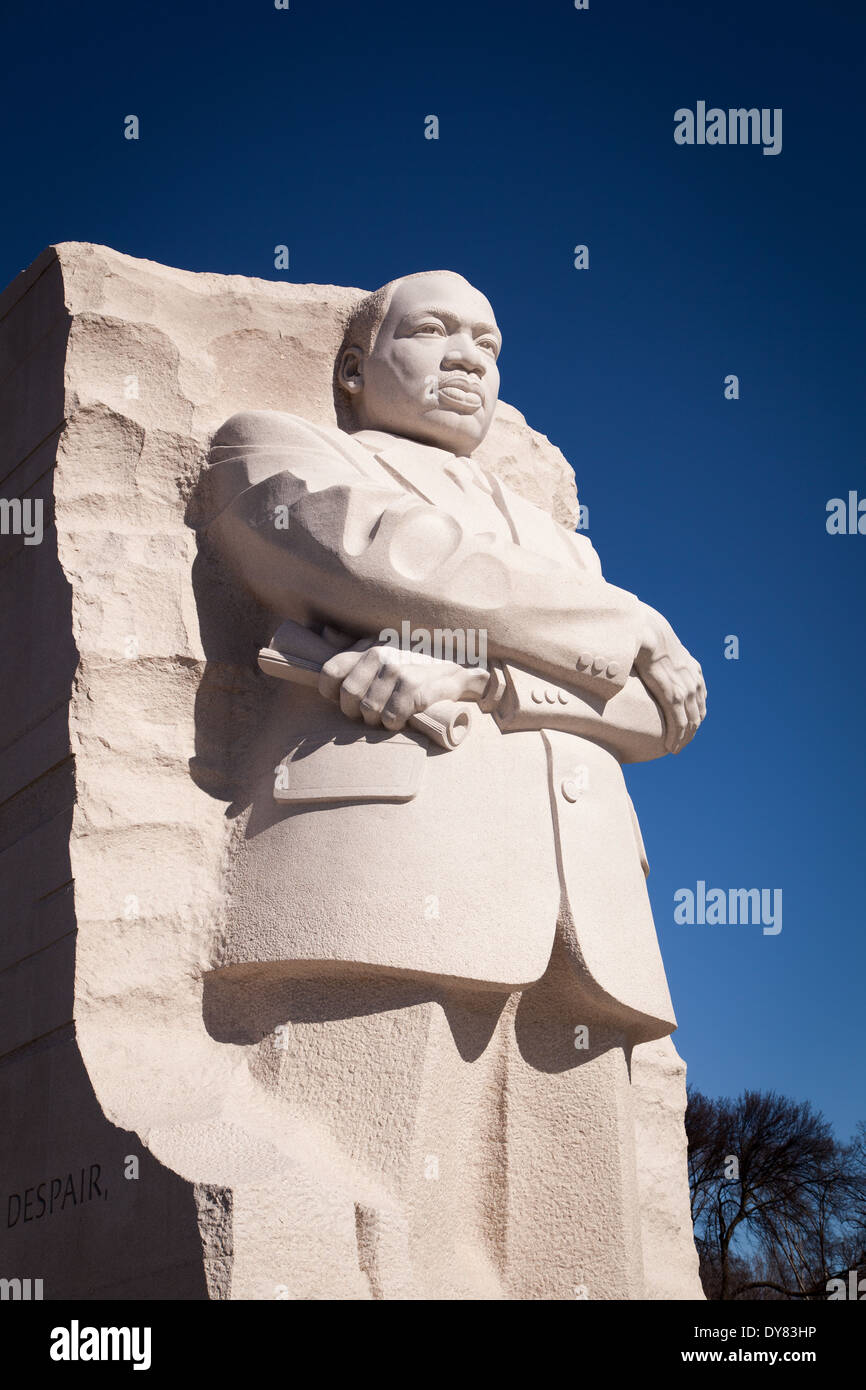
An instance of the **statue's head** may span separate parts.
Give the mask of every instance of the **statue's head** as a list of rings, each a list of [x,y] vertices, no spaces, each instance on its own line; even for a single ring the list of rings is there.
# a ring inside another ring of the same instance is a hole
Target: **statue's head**
[[[336,384],[349,400],[353,430],[377,429],[444,448],[458,456],[470,454],[483,440],[491,423],[498,396],[499,372],[496,364],[502,340],[489,301],[461,276],[448,270],[412,274],[390,282],[360,302],[348,323],[336,369]]]

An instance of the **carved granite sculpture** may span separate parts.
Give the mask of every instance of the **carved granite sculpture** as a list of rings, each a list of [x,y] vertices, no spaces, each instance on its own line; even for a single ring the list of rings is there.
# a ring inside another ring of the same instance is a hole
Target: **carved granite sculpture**
[[[286,1020],[279,1086],[286,1102],[357,1165],[357,1184],[375,1184],[361,1203],[365,1268],[381,1295],[568,1297],[580,1286],[596,1297],[637,1297],[643,1292],[628,1066],[633,1045],[667,1036],[675,1024],[646,894],[644,846],[619,764],[677,751],[692,737],[706,710],[702,673],[659,614],[605,581],[591,541],[562,527],[471,461],[490,426],[498,396],[500,335],[487,299],[456,274],[435,272],[402,278],[363,300],[349,321],[335,377],[351,408],[351,434],[278,412],[241,412],[216,432],[207,477],[207,535],[249,590],[280,622],[268,659],[305,654],[304,633],[323,634],[318,683],[278,685],[260,735],[248,749],[242,831],[235,840],[220,990],[279,992]],[[454,753],[430,744],[411,722],[444,702],[474,703],[472,726]],[[484,668],[428,654],[435,633],[485,646],[490,662]]]
[[[688,1213],[681,1066],[668,1036],[674,1022],[644,888],[640,838],[619,763],[659,755],[689,738],[703,710],[699,673],[660,617],[605,581],[576,519],[573,476],[557,451],[496,397],[498,339],[489,304],[457,276],[412,277],[369,298],[355,290],[193,274],[75,243],[48,250],[0,299],[2,494],[45,502],[43,544],[2,536],[2,640],[18,657],[3,673],[6,738],[0,761],[0,885],[7,914],[0,943],[3,1277],[42,1278],[45,1297],[568,1298],[701,1297]],[[395,650],[406,622],[410,636],[447,629],[467,639],[456,660]]]

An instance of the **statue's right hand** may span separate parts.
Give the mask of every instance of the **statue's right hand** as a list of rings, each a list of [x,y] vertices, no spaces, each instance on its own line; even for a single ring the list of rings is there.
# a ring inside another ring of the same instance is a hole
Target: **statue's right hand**
[[[395,731],[402,729],[409,719],[441,701],[478,700],[487,688],[490,673],[482,668],[465,668],[457,663],[377,643],[377,639],[366,638],[356,643],[349,650],[338,653],[324,664],[319,679],[319,693],[338,704],[348,718],[363,720],[367,725]]]

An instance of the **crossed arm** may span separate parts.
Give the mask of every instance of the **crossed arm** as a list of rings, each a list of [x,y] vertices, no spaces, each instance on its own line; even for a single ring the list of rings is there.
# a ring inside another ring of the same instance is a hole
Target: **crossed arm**
[[[678,751],[693,736],[706,710],[702,673],[663,617],[628,593],[604,582],[596,554],[585,537],[575,537],[575,564],[568,564],[484,532],[473,532],[459,517],[389,483],[363,474],[335,450],[329,452],[318,435],[311,440],[302,421],[283,416],[285,434],[265,464],[262,445],[252,447],[246,477],[257,478],[222,508],[210,526],[211,535],[247,585],[275,614],[340,630],[349,648],[327,663],[319,686],[324,697],[337,700],[348,717],[399,730],[410,715],[443,698],[476,700],[483,697],[488,678],[477,670],[430,658],[405,664],[373,635],[389,628],[484,630],[490,658],[529,671],[602,704],[623,691],[633,671],[660,704],[665,720],[665,751]],[[233,477],[245,475],[243,430],[234,449],[219,442],[227,427],[217,435],[213,473],[230,467]]]
[[[647,644],[636,653],[635,670],[647,673],[631,677],[601,711],[595,703],[581,702],[580,710],[569,709],[565,726],[612,746],[624,761],[641,761],[669,752],[678,753],[692,739],[706,713],[706,692],[700,667],[681,645],[666,620],[647,611]],[[412,715],[441,700],[485,700],[491,688],[487,672],[432,657],[414,654],[410,665],[401,660],[402,653],[368,638],[351,645],[349,636],[334,632],[332,637],[346,648],[324,665],[318,686],[323,696],[338,703],[348,717],[393,730],[401,729]],[[505,662],[507,681],[505,707],[499,721],[502,728],[556,727],[566,717],[560,709],[537,709],[526,703],[525,671]],[[658,712],[646,693],[652,691],[665,724],[657,730]]]

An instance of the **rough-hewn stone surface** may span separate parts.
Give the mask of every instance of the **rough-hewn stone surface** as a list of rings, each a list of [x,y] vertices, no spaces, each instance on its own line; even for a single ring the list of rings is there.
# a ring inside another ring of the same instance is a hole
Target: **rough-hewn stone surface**
[[[641,1208],[642,1243],[647,1296],[656,1299],[702,1299],[686,1178],[688,1149],[683,1120],[686,1103],[686,1068],[670,1037],[635,1048],[632,1065],[632,1081],[637,1121],[637,1163]]]

